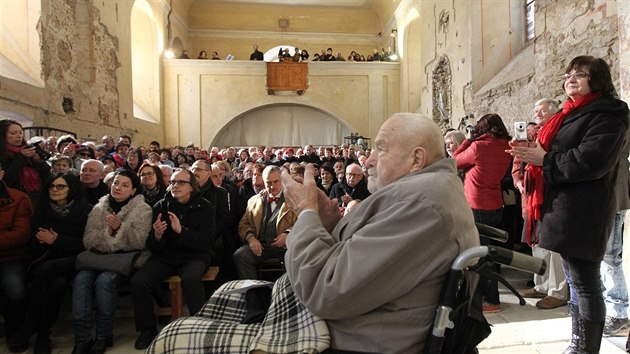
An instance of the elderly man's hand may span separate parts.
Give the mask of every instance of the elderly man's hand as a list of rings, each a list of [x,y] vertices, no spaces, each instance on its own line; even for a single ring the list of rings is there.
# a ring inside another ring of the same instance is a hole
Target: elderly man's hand
[[[305,169],[305,173],[304,182],[301,184],[293,179],[289,172],[285,170],[282,171],[281,177],[284,187],[283,187],[285,198],[285,200],[290,208],[298,215],[305,209],[311,209],[318,212],[318,189],[315,183],[314,174],[314,168],[312,164],[308,164]]]

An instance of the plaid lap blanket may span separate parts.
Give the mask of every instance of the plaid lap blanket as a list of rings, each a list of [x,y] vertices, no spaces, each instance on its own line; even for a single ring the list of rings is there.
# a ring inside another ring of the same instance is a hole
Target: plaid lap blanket
[[[258,350],[269,353],[319,353],[328,348],[330,343],[330,334],[324,321],[316,317],[305,308],[294,294],[287,276],[285,274],[275,282],[272,292],[272,303],[262,323],[248,324],[240,324],[246,313],[245,293],[224,294],[227,291],[243,287],[244,281],[240,280],[226,283],[217,290],[197,315],[176,320],[165,327],[145,353],[200,353],[240,354]],[[256,281],[262,285],[268,282]]]

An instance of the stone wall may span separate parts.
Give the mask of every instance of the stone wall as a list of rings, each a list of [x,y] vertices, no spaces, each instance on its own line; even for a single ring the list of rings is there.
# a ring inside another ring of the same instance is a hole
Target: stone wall
[[[613,78],[618,89],[620,81],[618,18],[616,1],[592,0],[573,1],[537,0],[535,14],[536,37],[533,43],[516,56],[509,64],[484,87],[474,89],[472,108],[477,118],[486,113],[498,113],[503,119],[510,132],[513,128],[513,122],[519,120],[532,121],[533,102],[543,97],[555,98],[562,101],[566,100],[562,87],[563,81],[561,77],[568,62],[577,55],[591,55],[604,58],[611,66]]]

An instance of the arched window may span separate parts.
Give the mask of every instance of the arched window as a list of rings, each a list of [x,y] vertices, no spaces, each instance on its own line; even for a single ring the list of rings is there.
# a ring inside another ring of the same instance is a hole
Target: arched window
[[[162,34],[150,5],[146,0],[136,0],[131,13],[131,41],[132,63],[132,76],[134,111],[134,117],[156,123],[160,121],[160,72],[159,59],[164,46]]]
[[[0,6],[0,75],[12,79],[43,88],[40,49],[40,40],[37,28],[41,15],[41,1],[36,0],[32,1],[1,1]]]

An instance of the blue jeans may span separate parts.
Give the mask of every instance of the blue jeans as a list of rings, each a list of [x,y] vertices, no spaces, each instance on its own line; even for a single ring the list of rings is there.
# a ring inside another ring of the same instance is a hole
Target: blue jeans
[[[604,302],[600,269],[600,262],[595,262],[562,255],[563,267],[568,282],[570,286],[571,296],[571,304],[577,308],[581,317],[587,321],[600,322],[604,322],[606,314],[606,307]]]
[[[113,324],[116,306],[118,286],[123,283],[126,279],[125,277],[113,272],[107,272],[89,271],[85,270],[79,272],[74,279],[72,302],[73,321],[75,339],[75,343],[83,343],[91,339],[93,301],[95,300],[96,308],[96,339],[104,339],[113,335]]]
[[[0,262],[0,306],[4,319],[5,333],[9,336],[20,326],[25,309],[26,299],[26,260],[12,260]]]
[[[611,232],[603,262],[601,264],[601,269],[605,300],[608,315],[617,318],[628,318],[628,292],[622,266],[623,230],[625,210],[621,210],[616,213],[613,228]]]

